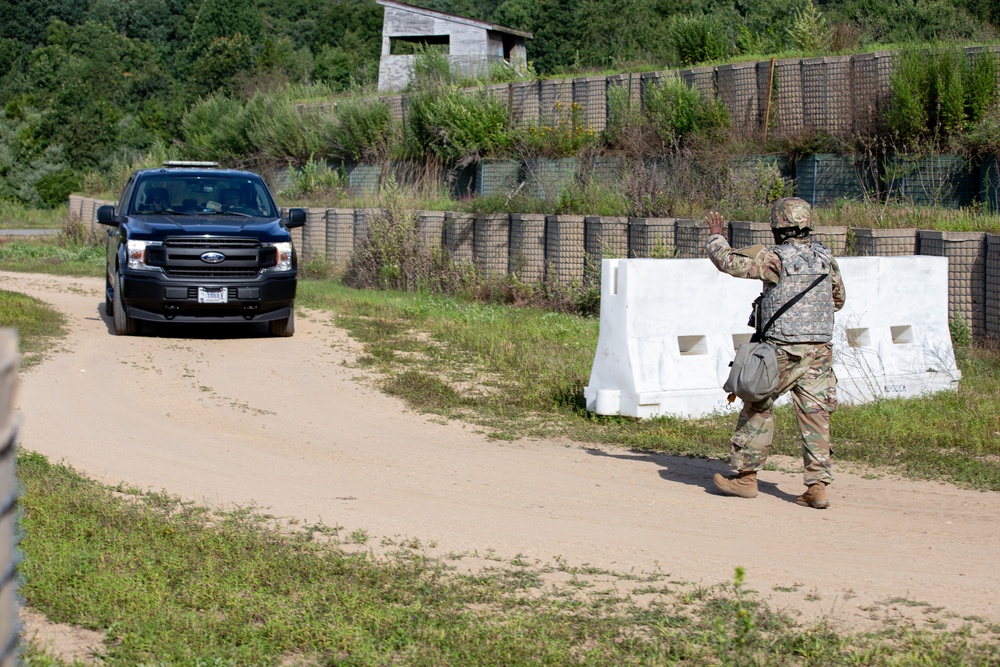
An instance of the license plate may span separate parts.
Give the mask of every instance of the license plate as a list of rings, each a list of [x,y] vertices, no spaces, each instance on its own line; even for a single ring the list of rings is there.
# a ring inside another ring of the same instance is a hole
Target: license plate
[[[223,287],[217,288],[209,288],[199,287],[198,292],[198,303],[214,304],[227,303],[228,298],[227,289]]]

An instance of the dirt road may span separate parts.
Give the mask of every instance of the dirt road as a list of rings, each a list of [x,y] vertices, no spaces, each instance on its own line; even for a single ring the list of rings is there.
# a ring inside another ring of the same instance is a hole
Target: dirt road
[[[805,621],[826,617],[841,625],[863,627],[875,617],[906,615],[932,620],[974,615],[1000,623],[1000,494],[961,490],[947,485],[841,472],[833,488],[834,506],[825,512],[798,507],[790,501],[802,488],[793,460],[787,472],[763,471],[761,496],[749,501],[712,494],[710,473],[725,469],[717,462],[594,448],[566,441],[491,442],[472,427],[410,412],[399,401],[376,392],[351,365],[357,346],[322,313],[298,317],[296,336],[274,340],[255,328],[159,328],[148,337],[115,337],[103,312],[103,281],[0,272],[0,288],[35,295],[66,314],[71,332],[59,351],[23,375],[19,404],[24,416],[22,444],[108,483],[125,482],[211,504],[258,504],[274,514],[367,531],[376,546],[382,538],[418,538],[434,556],[465,552],[581,564],[624,572],[662,571],[673,581],[708,585],[730,581],[736,565],[746,567],[748,585],[777,606],[797,611]]]

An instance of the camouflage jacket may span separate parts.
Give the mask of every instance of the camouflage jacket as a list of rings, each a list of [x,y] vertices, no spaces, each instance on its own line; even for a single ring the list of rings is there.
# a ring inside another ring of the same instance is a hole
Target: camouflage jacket
[[[781,258],[771,247],[757,245],[741,249],[732,249],[723,235],[712,235],[707,242],[708,257],[719,270],[735,277],[761,280],[768,288],[778,284],[782,273]],[[834,311],[840,310],[844,305],[846,294],[839,266],[833,258],[830,273]],[[790,239],[785,243],[803,243],[798,239]]]

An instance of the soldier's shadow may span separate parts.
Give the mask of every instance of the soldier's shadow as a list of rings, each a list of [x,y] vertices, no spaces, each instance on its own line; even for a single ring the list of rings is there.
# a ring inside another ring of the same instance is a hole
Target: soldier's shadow
[[[731,468],[722,462],[709,459],[652,453],[632,450],[627,453],[615,453],[593,448],[585,448],[586,452],[591,455],[653,464],[659,466],[658,474],[665,481],[681,483],[701,488],[708,494],[724,496],[715,486],[712,478],[716,472],[726,475],[732,474]],[[795,495],[780,490],[777,484],[758,479],[758,492],[789,502],[794,501]]]

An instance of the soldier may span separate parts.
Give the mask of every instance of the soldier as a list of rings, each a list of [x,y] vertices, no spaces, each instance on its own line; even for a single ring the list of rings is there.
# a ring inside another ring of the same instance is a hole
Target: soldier
[[[837,381],[832,366],[832,345],[834,313],[844,305],[846,295],[839,268],[829,249],[820,243],[811,241],[812,216],[810,204],[795,197],[775,200],[771,214],[771,227],[776,246],[759,245],[737,250],[731,248],[724,234],[725,224],[722,216],[714,211],[705,216],[711,235],[707,243],[708,256],[719,270],[735,277],[761,280],[764,284],[759,304],[755,303],[756,325],[759,331],[782,306],[801,293],[802,297],[775,319],[762,338],[775,347],[778,364],[778,385],[770,397],[755,403],[744,403],[731,444],[731,464],[737,472],[729,478],[717,473],[713,482],[724,494],[747,498],[757,496],[757,471],[763,467],[769,454],[773,435],[773,402],[790,390],[803,444],[804,479],[807,489],[794,500],[799,505],[820,509],[831,506],[826,487],[832,482],[829,419],[837,405],[836,390]],[[828,276],[806,291],[822,274]]]

